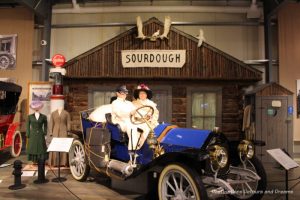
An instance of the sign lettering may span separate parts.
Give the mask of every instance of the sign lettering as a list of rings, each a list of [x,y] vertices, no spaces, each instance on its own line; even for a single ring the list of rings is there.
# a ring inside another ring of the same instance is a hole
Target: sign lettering
[[[122,64],[124,68],[135,67],[163,67],[178,68],[182,68],[184,65],[186,61],[186,50],[122,50],[121,54],[122,60]]]

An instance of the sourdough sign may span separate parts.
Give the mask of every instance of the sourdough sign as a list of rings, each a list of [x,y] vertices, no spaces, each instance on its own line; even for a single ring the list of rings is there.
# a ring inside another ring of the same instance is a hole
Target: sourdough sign
[[[122,57],[122,64],[124,68],[145,67],[163,67],[178,68],[182,68],[186,61],[186,50],[123,50],[121,51]]]

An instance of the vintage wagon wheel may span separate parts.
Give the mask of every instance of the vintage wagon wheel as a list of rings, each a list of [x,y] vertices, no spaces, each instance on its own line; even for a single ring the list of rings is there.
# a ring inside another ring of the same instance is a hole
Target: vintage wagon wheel
[[[10,153],[12,157],[18,157],[20,155],[22,148],[22,137],[20,132],[18,131],[16,131],[13,136],[12,144],[10,148]]]
[[[202,199],[204,200],[208,199],[206,190],[198,173],[193,170],[185,165],[177,163],[168,165],[164,168],[160,175],[159,179],[158,188],[159,200],[174,200],[172,199],[181,200],[198,200]]]
[[[86,155],[85,152],[84,147],[81,141],[77,140],[74,140],[71,147],[69,154],[69,158],[70,170],[72,174],[73,178],[79,181],[85,181],[87,178],[89,174],[90,168],[86,161],[87,161]]]
[[[8,56],[6,55],[0,55],[0,69],[7,69],[8,68],[10,64],[10,60]]]
[[[267,185],[267,180],[266,173],[260,160],[255,157],[255,156],[251,159],[246,161],[246,169],[248,169],[255,172],[259,175],[261,179],[256,181],[253,181],[248,183],[244,183],[233,185],[232,184],[233,189],[237,192],[233,195],[229,197],[232,199],[235,199],[258,200],[262,198],[266,189]],[[239,175],[233,178],[238,179],[243,178]],[[242,163],[239,167],[243,167]]]

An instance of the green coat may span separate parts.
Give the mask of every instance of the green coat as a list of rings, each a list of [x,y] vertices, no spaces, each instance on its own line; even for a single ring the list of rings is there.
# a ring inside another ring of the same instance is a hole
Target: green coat
[[[44,115],[40,113],[38,120],[36,119],[35,114],[33,114],[29,115],[27,120],[26,127],[26,137],[28,138],[27,151],[28,160],[32,161],[37,162],[39,158],[45,159],[46,161],[47,157],[47,148],[46,144],[45,137],[47,133],[47,117]]]

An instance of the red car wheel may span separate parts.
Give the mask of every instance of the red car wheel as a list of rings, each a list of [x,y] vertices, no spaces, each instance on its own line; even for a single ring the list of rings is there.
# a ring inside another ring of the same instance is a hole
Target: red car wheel
[[[11,145],[11,150],[10,152],[12,157],[18,157],[20,155],[22,148],[22,137],[20,132],[18,131],[16,131],[13,137],[12,146]]]

